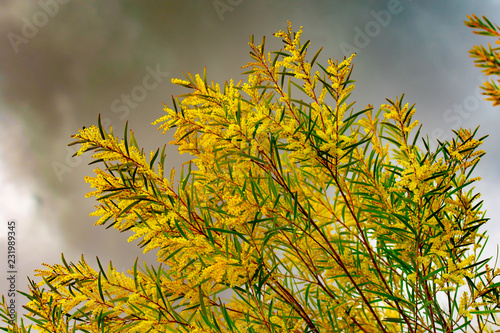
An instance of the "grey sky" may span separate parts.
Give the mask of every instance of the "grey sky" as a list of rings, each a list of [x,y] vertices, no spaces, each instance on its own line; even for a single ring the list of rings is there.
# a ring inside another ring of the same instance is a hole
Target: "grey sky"
[[[451,139],[451,129],[481,126],[480,133],[490,135],[483,147],[487,153],[475,172],[484,179],[477,187],[482,194],[490,221],[491,239],[489,249],[492,255],[498,241],[496,221],[500,216],[499,163],[497,157],[500,152],[499,111],[474,94],[481,81],[481,74],[467,54],[474,44],[491,41],[473,34],[463,23],[468,14],[486,15],[500,25],[500,1],[418,1],[414,0],[362,1],[313,1],[301,0],[279,1],[239,0],[178,1],[14,0],[0,0],[0,220],[3,226],[0,233],[4,245],[7,219],[16,219],[18,228],[19,289],[26,290],[27,278],[42,262],[59,263],[62,251],[67,259],[76,262],[82,252],[90,264],[94,266],[96,254],[103,263],[111,260],[118,269],[126,271],[138,256],[154,263],[154,254],[144,257],[135,243],[125,243],[128,236],[93,225],[97,218],[88,216],[96,202],[83,196],[90,190],[83,177],[94,174],[87,155],[78,160],[69,158],[75,150],[65,147],[79,127],[96,124],[98,113],[120,133],[127,119],[141,146],[150,151],[170,141],[170,135],[161,135],[150,123],[163,114],[162,102],[171,107],[171,96],[186,92],[170,83],[170,78],[183,77],[182,72],[201,73],[206,65],[209,79],[219,82],[242,79],[240,66],[250,61],[248,43],[251,33],[259,40],[266,34],[268,47],[281,45],[271,34],[285,28],[288,19],[295,29],[304,26],[303,40],[311,39],[310,53],[324,46],[319,62],[325,63],[326,57],[342,58],[346,43],[357,48],[353,77],[358,81],[353,97],[359,110],[368,103],[377,107],[388,98],[394,99],[404,93],[406,102],[416,103],[417,112],[415,116],[423,125],[423,134]],[[168,154],[168,163],[178,169],[184,159],[172,146]],[[215,8],[222,3],[230,9],[222,13]],[[0,284],[0,292],[5,293],[6,286],[2,277]],[[390,12],[394,12],[388,17],[380,17],[382,10]],[[146,83],[152,89],[145,89],[145,78],[152,76]],[[129,103],[123,99],[125,95],[131,95]],[[18,298],[18,306],[24,303],[24,298]],[[363,32],[368,39],[360,37],[358,31]]]

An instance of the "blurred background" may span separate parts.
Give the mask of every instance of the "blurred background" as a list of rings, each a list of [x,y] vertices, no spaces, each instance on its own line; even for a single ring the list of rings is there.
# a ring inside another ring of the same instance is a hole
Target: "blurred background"
[[[66,0],[0,0],[0,232],[1,252],[0,294],[7,293],[7,221],[16,220],[17,289],[27,291],[27,277],[44,262],[51,264],[61,263],[61,252],[68,261],[78,262],[82,253],[90,265],[97,268],[96,255],[105,266],[110,260],[119,271],[127,271],[138,258],[154,264],[154,253],[144,255],[136,242],[127,243],[128,234],[121,234],[115,230],[93,225],[97,218],[88,216],[94,210],[95,200],[83,198],[90,189],[83,177],[94,175],[89,156],[71,158],[77,148],[66,146],[80,127],[96,124],[99,112],[106,126],[112,125],[119,136],[127,122],[146,152],[171,141],[171,134],[162,135],[150,123],[164,114],[162,102],[171,107],[171,97],[188,91],[170,83],[171,78],[183,78],[182,72],[199,73],[206,67],[208,79],[220,83],[233,78],[237,81],[245,78],[240,67],[250,61],[248,42],[252,33],[258,42],[265,34],[267,51],[280,46],[280,41],[271,34],[286,28],[289,19],[295,30],[304,25],[303,42],[311,38],[310,57],[323,45],[319,62],[324,64],[329,57],[340,59],[356,51],[353,77],[358,83],[351,99],[357,101],[355,108],[360,111],[368,102],[377,108],[388,98],[394,99],[404,93],[406,102],[416,103],[417,112],[414,117],[423,124],[422,134],[429,135],[430,141],[452,139],[451,129],[480,127],[480,135],[490,134],[482,148],[487,152],[474,174],[483,178],[475,188],[480,192],[490,221],[488,230],[491,237],[485,255],[494,256],[499,242],[500,196],[499,182],[500,112],[480,96],[478,87],[485,79],[468,54],[473,45],[495,41],[474,34],[463,23],[469,14],[484,15],[500,25],[500,1],[484,0],[480,2],[451,0],[435,1],[388,0],[368,1],[297,0],[277,1],[245,0],[126,1]],[[167,151],[168,169],[175,166],[178,171],[188,156],[178,154],[174,146]],[[26,301],[20,294],[17,298],[18,311]]]

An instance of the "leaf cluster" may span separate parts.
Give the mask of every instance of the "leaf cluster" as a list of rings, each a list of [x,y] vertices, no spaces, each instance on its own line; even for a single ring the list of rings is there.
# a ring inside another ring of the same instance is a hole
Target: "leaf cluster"
[[[469,52],[477,67],[481,68],[484,73],[489,76],[496,75],[496,76],[500,75],[500,66],[499,47],[493,47],[489,43],[487,48],[481,45],[474,46]],[[500,44],[500,28],[492,23],[484,15],[481,19],[475,15],[468,16],[468,21],[464,21],[466,25],[474,30],[474,33],[485,36],[497,37],[496,44]],[[492,101],[494,106],[500,105],[500,90],[498,86],[499,79],[493,80],[493,79],[482,84],[483,94],[487,96],[486,100]]]

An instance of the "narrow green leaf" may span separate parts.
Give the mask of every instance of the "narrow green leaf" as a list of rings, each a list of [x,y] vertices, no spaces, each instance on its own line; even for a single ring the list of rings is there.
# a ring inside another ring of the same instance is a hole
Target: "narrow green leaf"
[[[128,144],[128,138],[127,131],[128,125],[128,121],[127,121],[125,126],[124,133],[124,142],[127,154],[127,156],[131,156],[130,155]]]
[[[99,267],[100,273],[101,271],[103,275],[107,282],[108,281],[109,281],[104,271],[102,266],[101,265],[99,258],[96,255],[96,259]]]
[[[210,227],[211,228],[207,228],[207,230],[230,234],[236,235],[242,239],[247,243],[250,244],[250,243],[243,234],[234,230],[229,230],[220,228]]]
[[[101,121],[101,116],[99,113],[98,118],[98,126],[101,136],[101,137],[104,141],[106,138],[105,131],[102,126]]]
[[[311,67],[313,66],[316,60],[323,48],[322,46],[316,53],[311,61]]]
[[[98,284],[99,294],[101,298],[102,301],[105,302],[105,300],[102,288],[101,273],[102,272],[99,272],[98,279]]]

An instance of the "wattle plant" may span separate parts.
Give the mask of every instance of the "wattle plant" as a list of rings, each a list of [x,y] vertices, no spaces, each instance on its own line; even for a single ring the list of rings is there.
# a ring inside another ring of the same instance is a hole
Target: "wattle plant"
[[[173,168],[168,177],[164,176],[165,152],[159,149],[147,158],[126,126],[123,140],[101,126],[91,126],[74,135],[80,154],[93,150],[93,159],[104,166],[95,170],[95,177],[86,177],[99,204],[94,214],[101,217],[96,224],[134,232],[129,241],[139,239],[144,251],[157,250],[158,267],[139,266],[137,261],[127,275],[111,267],[94,270],[83,260],[76,264],[49,265],[35,274],[43,279],[39,283],[31,282],[26,309],[39,332],[449,332],[484,329],[487,322],[494,322],[499,303],[498,284],[494,282],[500,271],[492,269],[481,256],[486,236],[480,229],[486,222],[478,193],[474,192],[471,173],[484,152],[478,149],[484,137],[476,139],[477,130],[455,130],[455,138],[432,149],[428,140],[420,140],[418,122],[411,119],[417,110],[397,97],[375,111],[371,105],[358,110],[350,98],[354,85],[351,77],[353,56],[322,66],[316,62],[320,51],[307,61],[308,42],[300,43],[302,28],[295,34],[290,26],[274,35],[284,42],[284,49],[266,54],[263,44],[250,43],[252,61],[247,66],[248,82],[215,84],[197,75],[171,81],[191,90],[173,101],[173,109],[165,107],[166,115],[154,122],[165,132],[175,130],[173,142],[180,152],[193,156],[181,173],[180,181],[175,181]],[[30,329],[10,319],[4,303],[3,318],[9,332],[26,332]]]

